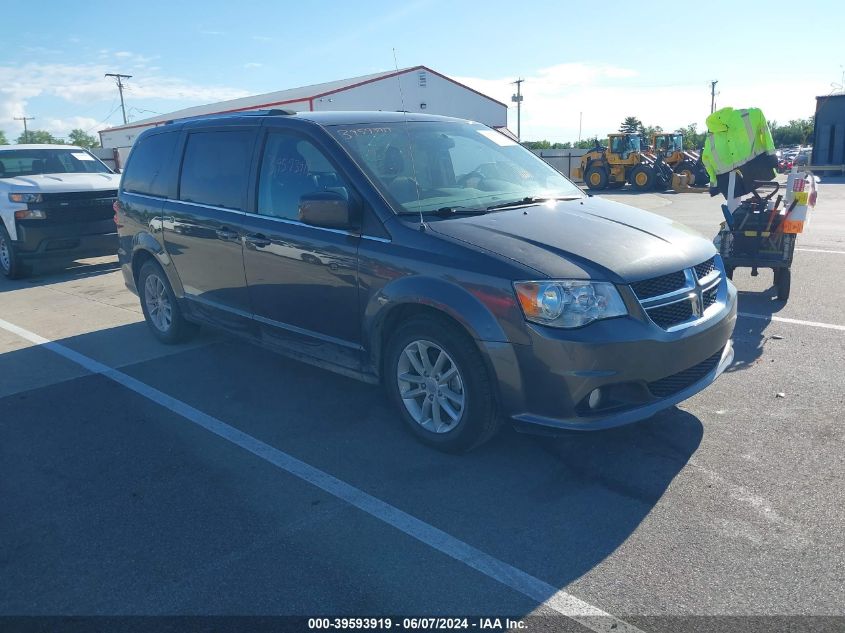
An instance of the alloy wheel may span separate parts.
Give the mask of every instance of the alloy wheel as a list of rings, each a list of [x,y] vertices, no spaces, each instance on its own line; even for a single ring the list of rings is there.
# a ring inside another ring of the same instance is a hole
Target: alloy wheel
[[[155,327],[160,331],[164,333],[168,332],[171,328],[173,315],[173,309],[167,289],[164,282],[155,274],[151,274],[146,277],[144,296],[147,309],[150,319]]]
[[[415,340],[408,344],[401,353],[397,366],[397,379],[400,396],[406,409],[415,422],[427,430],[436,433],[446,433],[455,428],[462,419],[466,407],[467,397],[464,381],[457,365],[451,356],[437,344],[426,340]]]

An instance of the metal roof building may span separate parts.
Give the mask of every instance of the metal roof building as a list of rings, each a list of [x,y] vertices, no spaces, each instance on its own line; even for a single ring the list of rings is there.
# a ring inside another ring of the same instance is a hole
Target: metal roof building
[[[479,92],[425,66],[416,66],[402,69],[285,90],[193,107],[100,131],[100,139],[104,148],[129,148],[143,130],[174,120],[205,115],[273,108],[282,108],[298,111],[315,111],[338,110],[369,111],[375,110],[421,112],[470,119],[507,132],[507,105]]]
[[[845,94],[817,97],[817,102],[814,127],[814,134],[812,164],[821,166],[832,165],[845,166]]]

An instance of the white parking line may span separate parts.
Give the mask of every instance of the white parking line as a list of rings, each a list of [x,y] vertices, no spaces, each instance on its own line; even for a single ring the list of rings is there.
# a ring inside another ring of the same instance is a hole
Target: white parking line
[[[641,633],[639,629],[570,594],[486,553],[435,527],[341,480],[257,439],[217,419],[122,372],[7,321],[0,319],[1,328],[80,365],[92,373],[101,375],[162,406],[218,436],[244,449],[284,471],[319,488],[431,547],[500,583],[594,631]]]
[[[835,330],[841,331],[845,331],[845,325],[830,324],[826,323],[794,319],[769,315],[762,315],[751,313],[738,312],[738,316],[763,320],[781,322]]]
[[[810,252],[824,253],[839,254],[845,254],[845,251],[831,250],[822,249],[806,248],[796,248],[795,250],[799,251]]]

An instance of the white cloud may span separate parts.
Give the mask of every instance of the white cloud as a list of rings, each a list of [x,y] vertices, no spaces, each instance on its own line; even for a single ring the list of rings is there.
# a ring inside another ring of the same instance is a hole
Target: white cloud
[[[37,100],[40,96],[58,98],[67,102],[64,110],[69,115],[81,108],[90,111],[92,102],[113,102],[117,92],[113,79],[104,77],[104,73],[116,71],[110,65],[99,63],[83,65],[30,63],[22,65],[0,64],[0,120],[10,136],[17,136],[19,123],[10,120],[24,114],[37,117],[36,127],[66,134],[70,128],[64,129],[68,121],[79,120],[72,126],[86,129],[99,123],[96,119],[70,116],[47,118],[38,112]],[[247,96],[250,92],[232,87],[202,85],[181,78],[162,75],[158,69],[141,68],[126,83],[125,94],[128,107],[134,101],[153,99],[175,100],[198,104]]]
[[[257,35],[253,35],[251,39],[258,41],[265,42],[269,42],[274,40],[274,38],[266,36]]]
[[[710,106],[709,84],[705,80],[697,83],[648,86],[636,71],[622,67],[578,62],[544,68],[524,77],[526,81],[522,85],[522,137],[529,140],[574,141],[578,137],[579,115],[583,114],[582,139],[615,131],[626,116],[637,116],[647,125],[659,125],[670,131],[695,121],[701,131]],[[815,111],[815,96],[829,92],[827,84],[798,79],[789,83],[789,90],[784,90],[782,82],[748,82],[741,85],[720,84],[721,93],[717,99],[717,106],[760,107],[769,120],[785,121],[789,119],[807,117]],[[511,95],[515,92],[514,77],[487,79],[472,77],[454,77],[459,81],[511,106]],[[516,107],[509,107],[509,128],[516,130]]]
[[[262,67],[263,65],[262,63],[254,62],[251,62],[244,64],[244,68],[249,69]]]

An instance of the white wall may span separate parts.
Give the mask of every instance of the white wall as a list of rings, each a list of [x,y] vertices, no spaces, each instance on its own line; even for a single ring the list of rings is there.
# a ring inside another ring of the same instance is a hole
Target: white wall
[[[104,148],[121,148],[130,147],[135,141],[138,135],[145,130],[164,123],[152,123],[150,124],[120,129],[112,129],[101,132],[101,141]],[[310,107],[310,103],[306,100],[278,106],[272,106],[260,105],[254,109],[266,109],[275,107],[297,111],[308,111]]]
[[[507,107],[502,105],[427,71],[412,71],[396,77],[382,79],[314,100],[314,111],[337,110],[375,110],[420,112],[469,119],[495,127],[507,126]],[[420,85],[419,72],[425,73],[425,86]],[[420,107],[424,102],[425,108]]]

